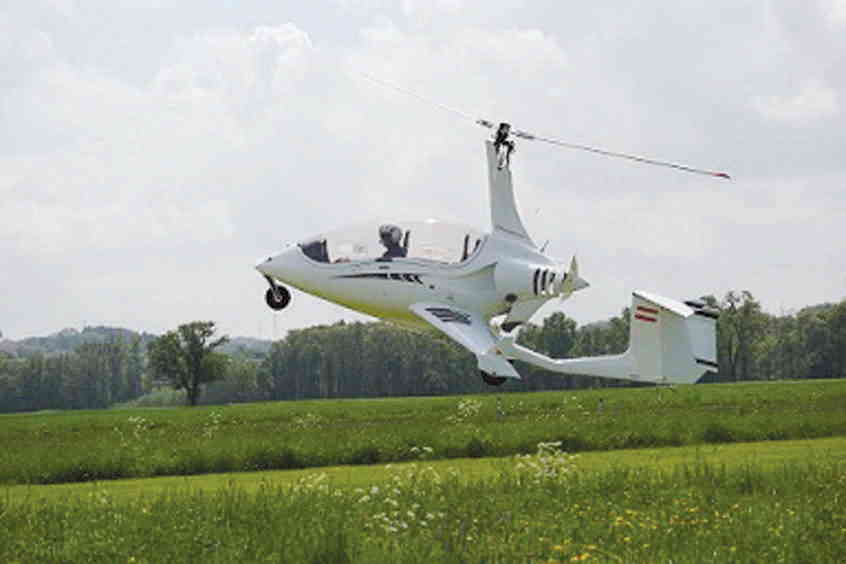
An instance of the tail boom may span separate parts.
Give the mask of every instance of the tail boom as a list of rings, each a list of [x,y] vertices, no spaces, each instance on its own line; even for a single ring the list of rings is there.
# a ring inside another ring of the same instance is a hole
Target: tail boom
[[[618,355],[564,359],[553,359],[516,344],[513,336],[507,335],[501,338],[498,347],[505,355],[553,372],[644,382],[671,384],[693,384],[709,371],[715,371],[717,367],[716,348],[716,313],[707,310],[697,302],[682,303],[671,299],[639,291],[635,291],[632,300],[629,348],[625,353]]]

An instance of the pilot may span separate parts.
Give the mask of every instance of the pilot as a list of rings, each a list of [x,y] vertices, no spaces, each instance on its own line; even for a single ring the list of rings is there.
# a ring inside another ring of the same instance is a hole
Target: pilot
[[[395,225],[386,224],[379,227],[380,242],[386,247],[386,252],[382,255],[381,260],[391,260],[392,258],[405,257],[407,252],[400,244],[403,233],[401,228]]]
[[[498,168],[508,167],[510,163],[510,155],[514,150],[515,146],[513,141],[509,139],[511,125],[502,121],[499,125],[494,137],[494,147],[497,153],[499,162]]]

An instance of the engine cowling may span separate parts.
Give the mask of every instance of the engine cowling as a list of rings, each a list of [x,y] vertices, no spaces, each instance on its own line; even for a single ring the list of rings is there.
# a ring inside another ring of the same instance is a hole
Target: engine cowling
[[[539,264],[522,261],[511,260],[497,263],[494,274],[494,278],[497,294],[507,301],[512,301],[528,299],[550,298],[559,294],[561,290],[561,285],[565,277],[565,271],[561,265],[547,264]]]

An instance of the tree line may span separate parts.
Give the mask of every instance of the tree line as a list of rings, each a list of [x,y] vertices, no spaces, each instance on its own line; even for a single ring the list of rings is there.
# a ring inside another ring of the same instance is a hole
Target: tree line
[[[85,343],[78,345],[74,351],[47,355],[39,352],[23,358],[18,358],[0,354],[0,412],[27,411],[50,409],[68,409],[103,408],[139,397],[150,388],[150,381],[145,382],[145,355],[139,338],[128,343],[118,339],[104,343]]]
[[[119,404],[221,403],[288,399],[457,394],[491,390],[479,379],[474,356],[437,332],[413,333],[383,322],[333,324],[290,331],[286,337],[273,343],[268,352],[249,351],[243,348],[223,351],[228,338],[215,336],[213,322],[193,322],[153,339],[115,335],[105,342],[83,343],[70,352],[16,356],[0,353],[0,412],[108,407]],[[709,295],[702,299],[720,314],[717,328],[719,372],[705,376],[703,382],[846,377],[846,302],[811,306],[794,313],[768,314],[748,291],[727,293],[721,300]],[[560,311],[522,329],[519,342],[554,358],[622,353],[628,344],[629,310],[606,321],[580,326]],[[503,391],[583,388],[593,386],[622,386],[630,383],[554,374],[518,362],[523,381],[505,383]]]

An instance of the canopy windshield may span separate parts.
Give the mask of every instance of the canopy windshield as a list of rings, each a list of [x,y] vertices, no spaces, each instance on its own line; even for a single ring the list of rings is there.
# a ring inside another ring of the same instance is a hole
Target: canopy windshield
[[[389,221],[360,224],[330,232],[299,243],[300,247],[306,256],[315,261],[331,263],[372,260],[421,259],[447,263],[458,263],[471,257],[485,235],[476,229],[459,224],[430,219],[423,221]]]

